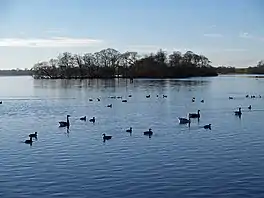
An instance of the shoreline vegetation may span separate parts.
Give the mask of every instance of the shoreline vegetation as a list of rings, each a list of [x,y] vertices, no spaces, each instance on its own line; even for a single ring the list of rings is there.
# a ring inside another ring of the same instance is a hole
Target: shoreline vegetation
[[[141,56],[136,52],[129,52],[121,53],[113,48],[108,48],[94,53],[87,53],[83,55],[73,54],[66,52],[62,53],[57,58],[36,63],[31,69],[22,69],[0,70],[0,76],[31,76],[35,79],[96,79],[127,78],[177,78],[200,77],[212,77],[221,74],[264,74],[264,61],[259,61],[255,67],[239,68],[222,66],[218,67],[214,67],[210,65],[211,61],[207,57],[193,53],[191,50],[183,54],[178,51],[168,54],[161,49],[155,53],[151,53],[148,55]]]

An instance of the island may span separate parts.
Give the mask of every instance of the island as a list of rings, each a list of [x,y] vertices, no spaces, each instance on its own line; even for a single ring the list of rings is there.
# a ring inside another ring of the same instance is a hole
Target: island
[[[211,61],[203,55],[199,55],[189,51],[183,54],[178,51],[168,54],[161,49],[155,53],[151,53],[147,55],[140,55],[136,52],[126,52],[122,53],[115,49],[108,48],[94,53],[85,53],[84,55],[74,54],[67,52],[62,53],[56,58],[41,62],[36,63],[31,70],[32,76],[36,79],[75,79],[98,78],[167,78],[181,78],[194,77],[217,76],[218,74],[216,68],[210,65]]]

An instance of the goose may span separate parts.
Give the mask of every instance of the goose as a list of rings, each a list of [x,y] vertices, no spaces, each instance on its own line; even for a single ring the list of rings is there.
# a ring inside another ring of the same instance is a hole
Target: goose
[[[89,101],[93,101],[94,100],[90,98]]]
[[[238,111],[233,112],[236,114],[234,115],[241,116],[242,112],[241,113],[241,108],[239,107]]]
[[[250,106],[249,104],[248,109],[251,110],[252,108],[251,104]]]
[[[122,102],[127,102],[127,100],[122,100]]]
[[[58,127],[69,127],[70,125],[69,119],[70,115],[67,115],[67,121],[66,122],[64,121],[59,122],[59,124],[60,126]]]
[[[112,104],[108,104],[110,105],[107,105],[107,107],[112,108]]]
[[[131,133],[132,133],[132,127],[130,127],[130,128],[125,131]]]
[[[150,128],[149,130],[144,132],[144,135],[149,135],[149,136],[153,135],[152,129]]]
[[[31,136],[29,140],[25,140],[24,144],[25,143],[28,144],[32,144],[33,140],[32,142],[32,138]]]
[[[95,123],[95,117],[94,117],[89,120],[89,121]]]
[[[85,121],[86,121],[86,116],[84,116],[80,118],[80,120]]]
[[[35,137],[33,138],[37,138],[37,132],[36,132],[32,134],[29,134],[29,137],[31,138]]]
[[[183,118],[179,117],[178,120],[179,118],[179,123],[182,124],[187,124],[191,122],[190,119],[189,117],[189,119],[185,118]]]
[[[200,118],[200,110],[198,110],[197,113],[189,113],[189,118]]]
[[[147,95],[146,98],[150,98],[150,95]]]
[[[204,125],[204,127],[202,128],[207,129],[211,130],[211,124],[207,124],[209,125]]]
[[[201,103],[204,103],[204,100],[201,100]]]
[[[106,136],[104,133],[103,136],[103,140],[106,141],[104,140],[109,140],[113,137],[111,136]]]

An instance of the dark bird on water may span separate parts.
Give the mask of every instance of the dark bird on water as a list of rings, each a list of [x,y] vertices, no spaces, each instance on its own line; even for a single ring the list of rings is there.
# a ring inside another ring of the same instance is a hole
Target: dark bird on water
[[[86,121],[86,116],[82,117],[81,116],[80,120],[85,121]]]
[[[64,121],[59,122],[59,124],[60,126],[58,127],[69,127],[70,125],[69,119],[70,115],[67,115],[67,119],[66,122]]]
[[[95,123],[95,117],[94,117],[89,120],[89,121]]]
[[[103,135],[103,140],[106,141],[104,140],[109,140],[113,137],[112,136],[108,136],[104,134]]]
[[[29,134],[29,137],[31,138],[35,137],[33,138],[37,138],[37,132],[36,132],[32,134]]]
[[[200,118],[200,110],[198,110],[197,113],[189,113],[189,118]]]
[[[149,136],[153,135],[152,129],[150,128],[149,130],[144,132],[143,134],[145,135],[149,135]]]
[[[32,144],[33,140],[32,142],[32,138],[31,136],[29,140],[25,140],[24,144],[25,143],[28,144]]]
[[[132,133],[132,127],[130,127],[130,128],[125,131],[131,133]]]
[[[207,124],[209,125],[204,125],[204,127],[202,128],[207,129],[211,130],[211,124]]]

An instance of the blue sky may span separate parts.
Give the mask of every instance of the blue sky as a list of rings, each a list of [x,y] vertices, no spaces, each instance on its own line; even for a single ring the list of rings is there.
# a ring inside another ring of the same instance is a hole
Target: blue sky
[[[65,51],[82,54],[88,52],[94,52],[109,47],[124,51],[137,51],[141,53],[154,52],[161,48],[169,52],[176,50],[184,52],[188,50],[207,56],[215,66],[224,65],[243,67],[254,65],[264,57],[262,50],[264,46],[264,1],[260,0],[133,0],[129,1],[121,0],[0,0],[0,69],[9,68],[31,68],[36,62],[52,58]]]

